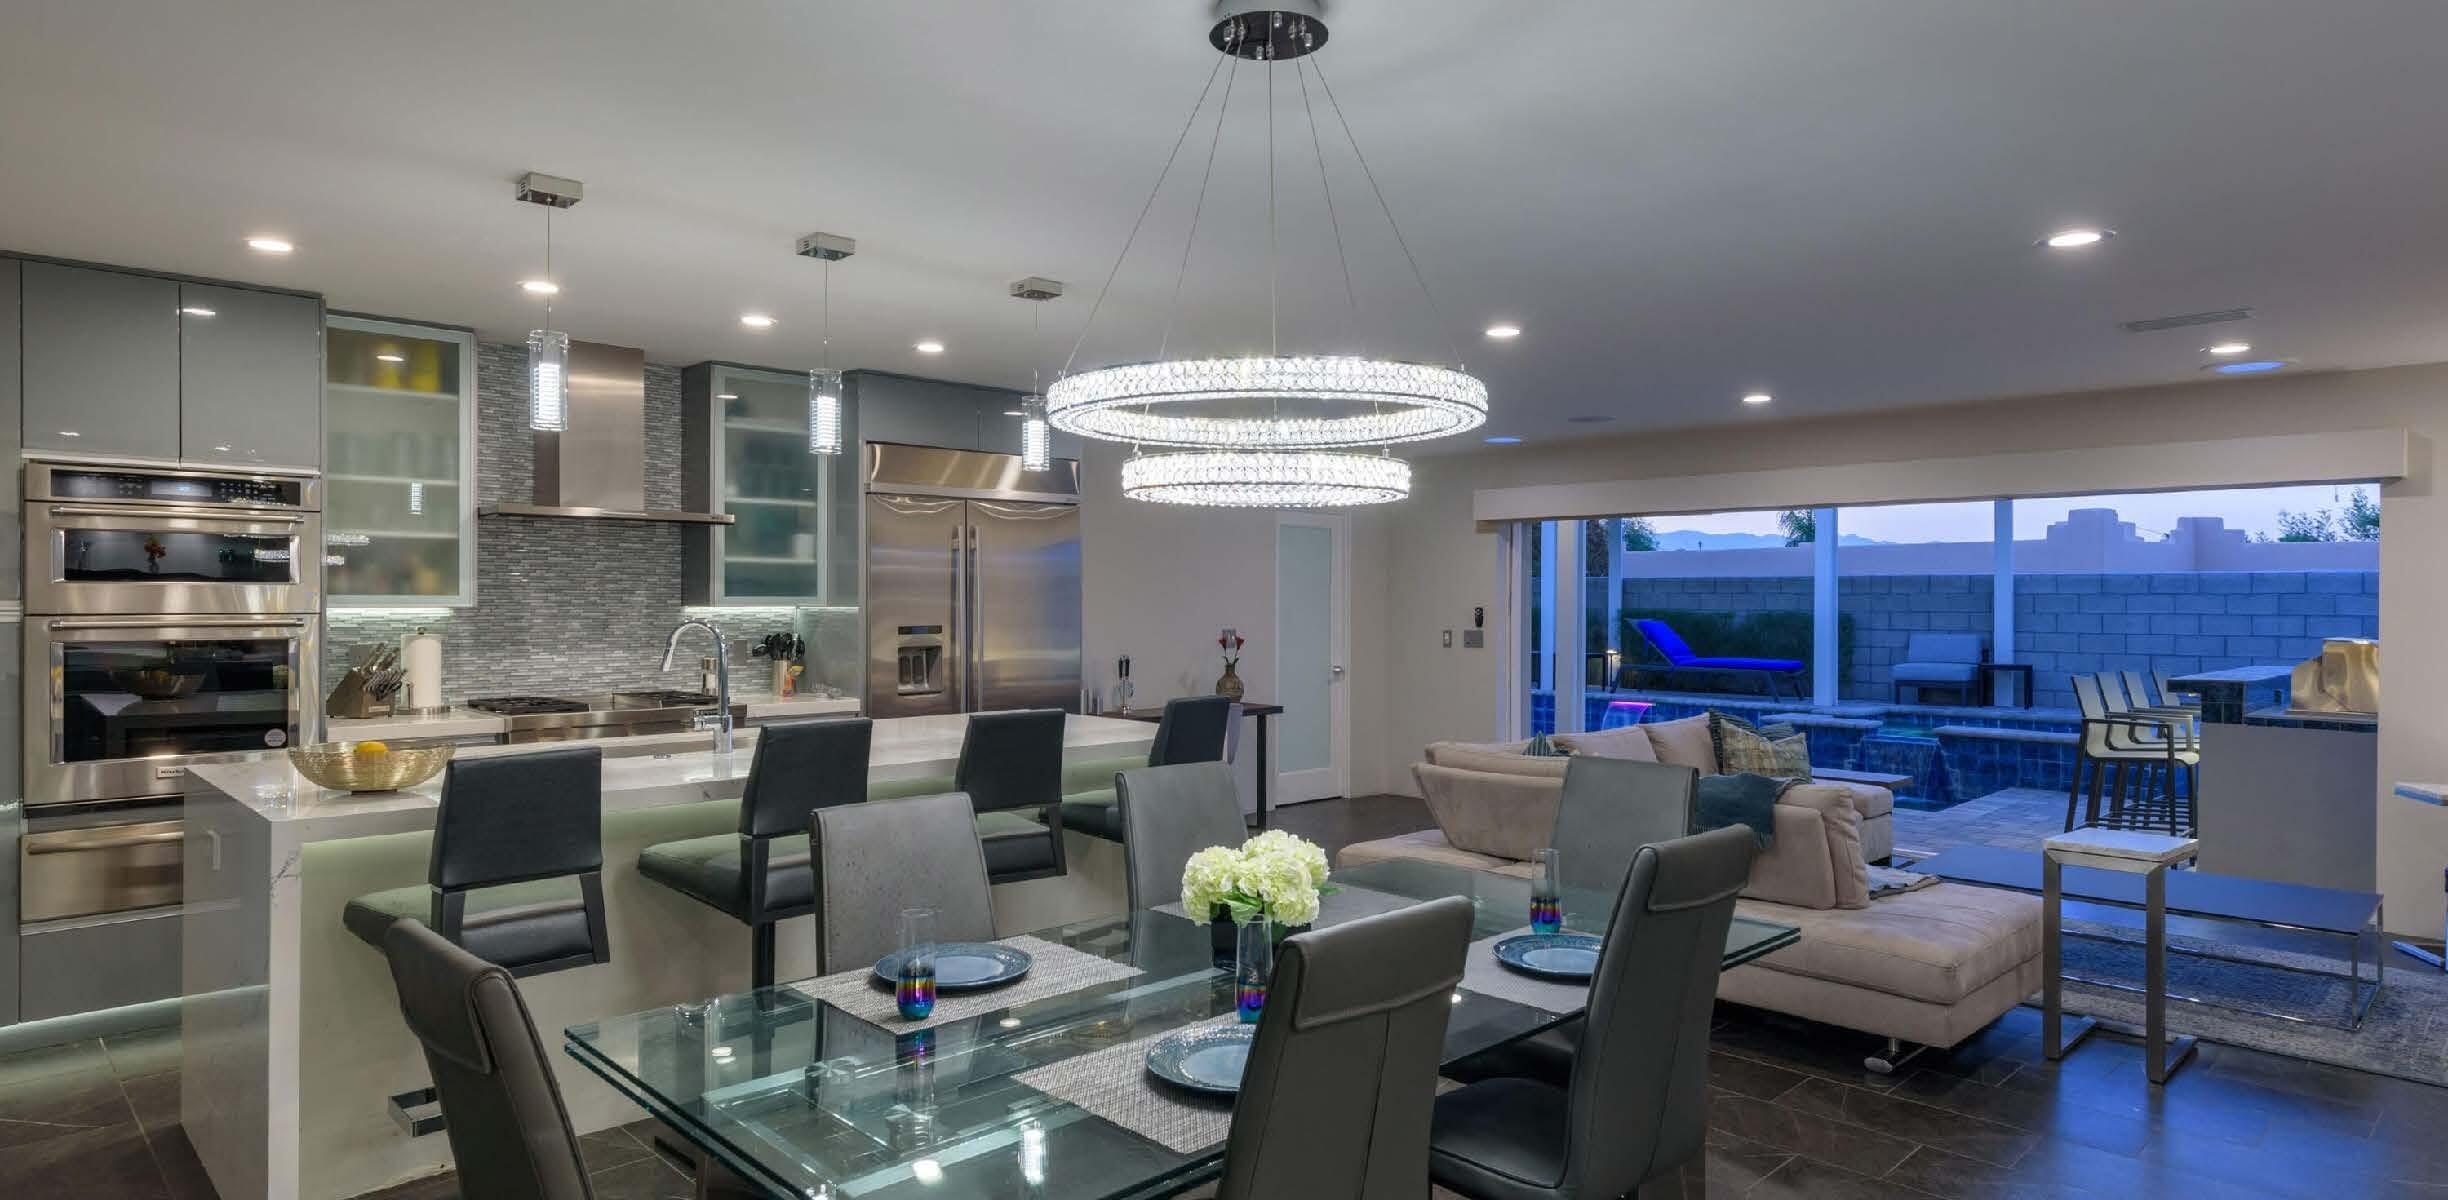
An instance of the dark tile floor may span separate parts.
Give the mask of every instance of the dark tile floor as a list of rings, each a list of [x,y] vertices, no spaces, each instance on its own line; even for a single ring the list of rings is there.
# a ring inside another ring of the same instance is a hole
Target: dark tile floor
[[[2064,1197],[2301,1198],[2448,1197],[2448,1090],[2222,1046],[2210,1046],[2163,1089],[2144,1081],[2139,1043],[2099,1034],[2057,1064],[2041,1056],[2036,1013],[2019,1009],[1951,1053],[1923,1055],[1890,1078],[1860,1067],[1873,1038],[1724,1005],[1712,1045],[1708,1147],[1680,1178],[1684,1197],[2048,1200]],[[213,1194],[177,1124],[177,1036],[166,1030],[0,1056],[0,1197],[17,1200],[75,1197],[212,1200]],[[583,1139],[596,1193],[607,1200],[688,1196],[690,1182],[647,1148],[645,1123]],[[1417,800],[1365,797],[1287,808],[1280,824],[1329,847],[1426,826]],[[457,1190],[446,1176],[380,1193],[387,1200],[448,1200]]]

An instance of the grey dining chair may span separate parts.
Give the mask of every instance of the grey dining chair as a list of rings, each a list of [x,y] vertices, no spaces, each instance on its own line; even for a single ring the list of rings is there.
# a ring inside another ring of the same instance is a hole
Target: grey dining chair
[[[1292,936],[1284,942],[1236,1099],[1216,1197],[1227,1200],[1298,1196],[1380,1200],[1412,1200],[1427,1195],[1429,1134],[1443,1040],[1454,990],[1461,980],[1474,911],[1467,898],[1445,898]]]
[[[873,725],[867,718],[835,718],[772,724],[760,729],[741,805],[738,832],[647,845],[639,854],[639,875],[741,921],[752,929],[751,987],[764,988],[775,983],[775,922],[815,912],[814,878],[806,837],[813,812],[819,808],[864,801]]]
[[[1708,1031],[1727,933],[1757,845],[1751,830],[1734,826],[1640,848],[1620,893],[1591,984],[1586,1020],[1565,1086],[1523,1078],[1484,1079],[1436,1098],[1430,1173],[1437,1184],[1475,1200],[1624,1196],[1667,1176],[1701,1151],[1708,1079]]]
[[[480,1197],[590,1200],[594,1196],[546,1048],[509,972],[462,949],[412,917],[390,923],[382,940],[405,1022],[422,1047],[444,1113],[457,1172],[457,1195]]]
[[[1619,890],[1639,847],[1688,835],[1692,831],[1698,774],[1694,768],[1593,756],[1576,756],[1568,761],[1550,845],[1557,848],[1561,882],[1567,888],[1612,894]]]
[[[1134,912],[1179,900],[1182,868],[1191,855],[1212,845],[1239,846],[1248,836],[1238,797],[1238,790],[1229,765],[1219,761],[1141,768],[1116,773],[1116,787],[1124,834],[1128,906]],[[1192,914],[1193,919],[1205,919],[1206,914]]]
[[[822,808],[812,815],[810,842],[817,910],[817,970],[823,974],[870,965],[898,947],[900,912],[909,907],[935,908],[938,941],[990,941],[996,934],[986,864],[974,826],[971,801],[959,792]]]

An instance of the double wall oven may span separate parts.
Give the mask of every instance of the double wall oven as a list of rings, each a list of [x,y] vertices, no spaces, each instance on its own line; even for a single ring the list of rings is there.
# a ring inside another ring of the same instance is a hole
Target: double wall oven
[[[284,747],[313,729],[322,570],[320,482],[312,475],[35,461],[25,464],[23,683],[24,830],[17,850],[22,1020],[175,994],[185,774],[197,764]]]

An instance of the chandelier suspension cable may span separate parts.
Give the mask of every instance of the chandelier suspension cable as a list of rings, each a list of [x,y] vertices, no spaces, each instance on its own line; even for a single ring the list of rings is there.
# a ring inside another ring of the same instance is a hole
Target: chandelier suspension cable
[[[1279,265],[1276,200],[1275,103],[1274,60],[1269,58],[1265,70],[1267,97],[1267,215],[1268,240],[1270,356],[1279,356],[1278,281]],[[1275,406],[1280,413],[1280,397]]]
[[[1174,325],[1196,234],[1199,227],[1222,129],[1229,113],[1229,102],[1240,59],[1235,57],[1230,60],[1232,66],[1219,106],[1217,120],[1177,273],[1176,284],[1166,311],[1166,319],[1160,339],[1157,357],[1162,360],[1169,345],[1169,336]]]
[[[1449,326],[1395,218],[1380,186],[1323,72],[1322,65],[1313,61],[1313,66],[1323,91],[1352,148],[1354,155],[1388,223],[1389,227],[1430,310],[1432,319],[1445,333],[1448,348],[1453,354],[1456,368],[1465,366],[1455,333]]]
[[[1089,315],[1065,360],[1063,374],[1067,375],[1142,226],[1152,208],[1212,86],[1215,75],[1222,71],[1224,62],[1219,58],[1201,91],[1147,197],[1091,308]]]
[[[1304,111],[1312,138],[1313,152],[1317,163],[1323,195],[1351,314],[1356,350],[1361,339],[1360,315],[1353,281],[1339,226],[1339,220],[1323,155],[1321,141],[1307,86],[1307,74],[1301,70],[1301,60],[1296,60],[1295,74],[1300,83]]]

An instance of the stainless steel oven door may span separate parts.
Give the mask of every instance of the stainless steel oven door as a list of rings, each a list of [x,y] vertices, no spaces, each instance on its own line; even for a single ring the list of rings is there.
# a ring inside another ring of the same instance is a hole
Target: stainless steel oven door
[[[306,731],[316,690],[317,620],[312,617],[28,617],[24,629],[23,725],[26,802],[31,806],[180,794],[191,765],[287,747]]]
[[[117,914],[181,903],[185,826],[178,803],[109,812],[34,819],[19,842],[20,922],[28,924],[60,919]]]
[[[322,521],[319,512],[173,505],[150,503],[28,501],[24,547],[25,610],[51,614],[252,614],[316,612],[321,600]]]

